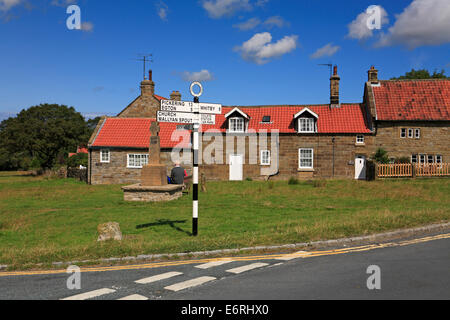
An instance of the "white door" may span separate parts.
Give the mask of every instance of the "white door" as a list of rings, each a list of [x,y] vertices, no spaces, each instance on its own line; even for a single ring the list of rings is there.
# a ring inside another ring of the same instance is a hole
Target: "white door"
[[[230,155],[230,181],[242,181],[243,179],[243,156],[241,155]]]
[[[364,156],[358,156],[355,160],[355,179],[358,180],[366,180],[366,160]]]

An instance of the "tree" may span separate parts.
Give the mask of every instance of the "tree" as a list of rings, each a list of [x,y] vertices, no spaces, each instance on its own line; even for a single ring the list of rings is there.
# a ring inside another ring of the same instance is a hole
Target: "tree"
[[[379,148],[374,155],[373,158],[377,163],[384,164],[388,164],[389,162],[388,152],[381,148]]]
[[[91,133],[83,116],[72,107],[68,107],[63,105],[49,104],[42,104],[22,111],[16,117],[5,120],[0,123],[0,152],[2,152],[0,159],[0,169],[28,169],[32,163],[39,166],[43,169],[51,168],[56,162],[58,158],[66,157],[67,153],[75,151],[78,145],[87,143]]]
[[[425,69],[419,70],[412,69],[410,72],[406,72],[406,74],[397,78],[392,78],[391,80],[412,79],[450,79],[450,77],[445,76],[445,70],[440,71],[442,72],[437,72],[437,70],[434,71],[431,75],[428,70]]]

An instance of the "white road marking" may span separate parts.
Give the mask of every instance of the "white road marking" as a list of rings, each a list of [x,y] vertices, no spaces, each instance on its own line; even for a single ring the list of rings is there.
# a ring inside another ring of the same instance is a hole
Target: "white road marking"
[[[117,300],[121,300],[136,301],[141,301],[148,300],[150,299],[146,297],[138,294],[133,294],[135,295],[131,295]]]
[[[219,266],[233,262],[233,260],[224,260],[220,261],[215,261],[211,262],[196,266],[196,268],[203,269],[203,270],[208,269],[210,268]]]
[[[92,291],[77,295],[62,299],[63,300],[85,300],[90,299],[104,295],[109,294],[116,292],[116,290],[111,289],[107,288],[103,288],[98,290]]]
[[[295,259],[301,258],[310,255],[310,253],[303,251],[299,251],[299,252],[291,254],[284,255],[284,256],[280,258],[276,258],[275,260],[289,261]]]
[[[226,271],[230,273],[238,274],[251,270],[258,268],[264,267],[270,265],[266,263],[255,263],[253,264],[248,265],[241,267],[236,268],[232,269]]]
[[[155,282],[162,280],[168,279],[177,276],[184,274],[180,272],[169,272],[167,273],[166,273],[150,277],[135,281],[135,283],[142,284],[147,284]]]
[[[175,292],[183,290],[192,287],[198,286],[211,281],[216,280],[216,278],[212,277],[204,276],[206,277],[201,277],[190,280],[165,287],[166,290],[175,291]]]

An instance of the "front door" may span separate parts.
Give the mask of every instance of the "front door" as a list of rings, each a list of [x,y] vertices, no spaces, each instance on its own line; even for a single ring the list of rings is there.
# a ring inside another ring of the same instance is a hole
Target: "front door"
[[[241,155],[230,155],[230,181],[242,181],[243,179],[243,156]]]
[[[363,156],[357,156],[355,160],[355,179],[358,180],[366,180],[366,158]]]

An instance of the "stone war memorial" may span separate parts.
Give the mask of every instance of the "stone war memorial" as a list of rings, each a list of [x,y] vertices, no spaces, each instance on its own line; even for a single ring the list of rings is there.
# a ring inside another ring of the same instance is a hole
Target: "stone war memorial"
[[[151,125],[150,129],[151,133],[149,149],[149,159],[148,164],[142,168],[141,177],[141,183],[128,186],[122,187],[124,194],[124,201],[130,201],[155,202],[176,200],[182,196],[183,185],[169,185],[167,179],[167,166],[162,164],[160,158],[160,139],[159,135],[160,129],[158,122],[154,121]]]

